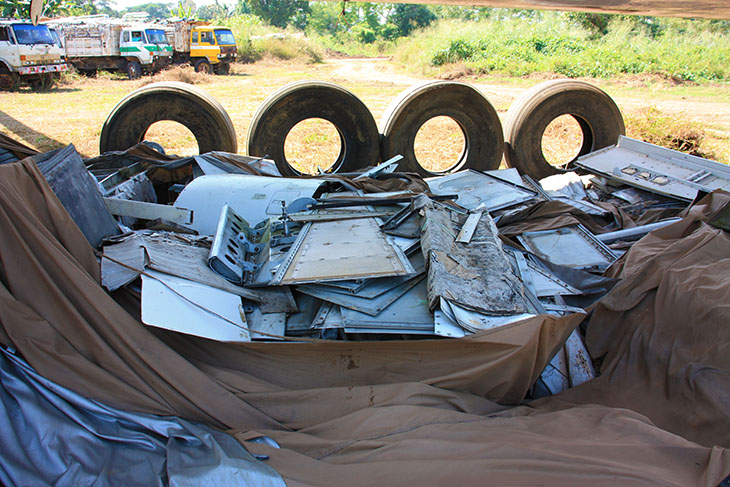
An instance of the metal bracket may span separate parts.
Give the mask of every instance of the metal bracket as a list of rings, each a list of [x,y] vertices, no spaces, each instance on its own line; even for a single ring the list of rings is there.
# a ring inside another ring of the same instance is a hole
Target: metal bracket
[[[267,219],[252,227],[227,205],[223,206],[208,261],[210,267],[228,280],[242,286],[246,282],[252,280],[261,267],[263,262],[268,259],[269,250],[271,239],[270,235],[271,229],[270,220]]]

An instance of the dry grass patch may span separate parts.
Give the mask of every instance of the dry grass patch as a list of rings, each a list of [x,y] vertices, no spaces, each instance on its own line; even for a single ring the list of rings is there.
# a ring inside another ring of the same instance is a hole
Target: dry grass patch
[[[189,65],[185,64],[177,66],[170,67],[155,74],[155,75],[142,78],[141,86],[157,82],[168,82],[172,81],[177,82],[181,82],[195,85],[196,84],[201,84],[210,83],[214,75],[195,72],[194,68]]]
[[[704,126],[686,117],[667,116],[654,107],[649,107],[626,116],[627,136],[696,156],[715,160],[719,159],[718,155],[705,144],[707,133]]]

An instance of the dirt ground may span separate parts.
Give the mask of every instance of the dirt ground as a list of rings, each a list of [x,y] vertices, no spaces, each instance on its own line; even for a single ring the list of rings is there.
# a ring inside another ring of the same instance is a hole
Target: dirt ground
[[[200,81],[199,86],[213,95],[224,107],[231,118],[237,134],[239,153],[246,153],[247,131],[254,113],[266,97],[289,82],[305,79],[330,81],[342,85],[357,95],[368,107],[381,128],[389,104],[402,90],[434,78],[404,73],[386,58],[331,58],[322,63],[310,65],[265,61],[250,65],[236,65],[229,76],[201,76],[178,69],[133,81],[103,77],[87,79],[80,78],[46,92],[36,93],[26,89],[13,93],[0,93],[0,130],[40,150],[49,150],[72,142],[83,155],[90,157],[98,154],[98,141],[104,121],[116,103],[131,91],[153,81],[190,79]],[[590,80],[612,96],[626,117],[650,106],[667,116],[694,120],[702,124],[712,136],[719,161],[730,162],[730,87],[676,87],[669,84],[648,83],[644,80]],[[310,172],[328,168],[339,152],[340,140],[336,129],[324,120],[308,120],[295,127],[287,138],[286,147],[287,158],[299,170]],[[457,160],[464,146],[464,138],[457,124],[448,117],[437,117],[423,126],[416,139],[416,154],[422,165],[433,170],[446,169]],[[531,86],[543,80],[538,77],[528,79],[475,78],[459,78],[477,87],[495,107],[503,120],[511,103]],[[543,140],[543,150],[550,162],[559,163],[570,159],[580,145],[581,136],[573,117],[565,116],[550,125]],[[174,122],[159,122],[151,127],[146,137],[160,143],[171,153],[186,155],[197,153],[197,142],[186,128]]]

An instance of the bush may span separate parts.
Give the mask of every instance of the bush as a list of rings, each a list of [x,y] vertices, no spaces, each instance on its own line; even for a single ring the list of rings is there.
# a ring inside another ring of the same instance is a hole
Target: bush
[[[730,33],[721,29],[725,24],[713,24],[706,21],[696,22],[677,19],[637,18],[618,16],[585,16],[596,20],[597,26],[589,29],[577,24],[570,15],[555,13],[544,13],[539,16],[525,16],[502,11],[480,22],[441,20],[431,28],[417,33],[400,44],[397,59],[404,64],[419,63],[425,72],[430,67],[442,68],[452,63],[462,63],[477,73],[496,73],[517,76],[538,72],[552,72],[569,77],[588,77],[605,78],[623,74],[655,74],[686,82],[730,81]],[[604,25],[602,19],[610,19]]]
[[[627,136],[696,156],[717,160],[717,156],[714,152],[703,147],[706,135],[705,130],[700,123],[689,121],[682,117],[666,116],[653,106],[626,117]]]

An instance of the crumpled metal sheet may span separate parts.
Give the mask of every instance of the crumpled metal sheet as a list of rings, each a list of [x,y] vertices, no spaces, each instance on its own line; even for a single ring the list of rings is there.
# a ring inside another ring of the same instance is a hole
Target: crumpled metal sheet
[[[92,485],[96,487],[115,486],[161,486],[194,487],[209,485],[218,487],[250,485],[272,487],[285,486],[284,481],[273,468],[255,459],[233,437],[205,426],[173,417],[164,417],[127,412],[92,401],[41,377],[24,361],[2,349],[0,355],[0,484],[10,486],[71,486]]]
[[[502,247],[497,228],[489,215],[485,213],[480,219],[469,244],[456,242],[456,238],[467,217],[458,215],[446,209],[430,204],[423,209],[421,245],[428,269],[428,288],[429,304],[432,310],[437,307],[441,297],[469,309],[492,315],[514,315],[528,312],[528,306],[522,291],[522,283],[514,273]]]

